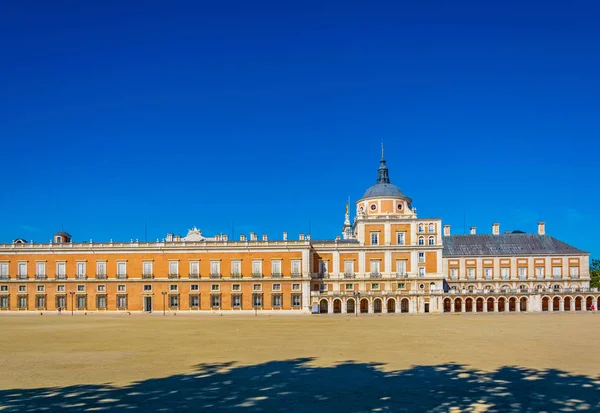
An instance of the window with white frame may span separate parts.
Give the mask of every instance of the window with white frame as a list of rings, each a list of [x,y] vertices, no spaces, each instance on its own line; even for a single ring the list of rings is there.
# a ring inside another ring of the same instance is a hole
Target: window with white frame
[[[27,262],[19,262],[18,265],[18,276],[21,277],[27,277]]]
[[[43,285],[37,285],[37,289],[36,290],[37,292],[41,292],[41,293],[45,292],[45,286]]]
[[[213,276],[218,276],[221,274],[220,267],[220,261],[210,261],[210,275]]]
[[[0,285],[0,292],[8,292],[8,285]]]
[[[0,265],[0,279],[8,279],[9,275],[9,266],[7,262],[1,262]]]
[[[301,260],[292,260],[291,264],[292,270],[292,275],[300,275],[301,273]]]
[[[106,285],[100,284],[101,285],[97,285],[97,292],[106,292]]]
[[[96,274],[99,276],[106,276],[107,272],[106,263],[106,261],[97,261],[96,266]]]
[[[143,291],[146,292],[151,292],[152,290],[152,285],[150,284],[147,284],[143,285]]]
[[[178,290],[178,285],[176,284],[171,284],[169,287],[169,291],[173,292],[177,292]]]
[[[232,291],[241,291],[241,284],[233,284],[232,287]]]
[[[406,274],[407,272],[407,261],[404,259],[399,259],[397,260],[396,261],[396,270],[397,274],[402,275]]]
[[[57,292],[65,292],[66,290],[66,289],[65,285],[57,285]]]
[[[467,268],[467,273],[468,279],[474,279],[475,277],[475,268],[471,267],[469,268]]]
[[[237,277],[241,276],[241,261],[239,260],[235,260],[231,262],[232,270],[232,276]]]
[[[46,276],[46,262],[42,261],[38,261],[40,262],[36,262],[36,276],[41,277],[43,277],[42,278]]]
[[[379,232],[372,232],[370,233],[371,241],[371,245],[379,245]]]
[[[77,292],[85,292],[85,285],[77,285]]]
[[[254,284],[253,287],[253,291],[261,291],[262,289],[262,288],[261,284]]]
[[[556,278],[561,278],[562,276],[562,267],[558,266],[554,266],[553,269],[553,277]]]
[[[537,278],[543,278],[545,275],[545,268],[541,266],[537,266],[539,267],[535,267],[535,273]]]
[[[126,285],[122,284],[119,284],[117,287],[117,291],[120,292],[125,292],[126,290]]]
[[[198,277],[200,272],[199,261],[190,261],[189,266],[190,264],[190,275],[193,276]]]
[[[487,267],[485,268],[484,269],[484,275],[485,279],[489,280],[493,278],[492,277],[493,269],[491,267]]]
[[[434,233],[435,231],[435,225],[432,223],[430,223],[428,227],[428,232],[430,233]]]
[[[126,262],[118,262],[117,265],[117,275],[120,277],[125,277],[126,275]]]
[[[242,303],[241,296],[240,294],[233,294],[231,298],[232,306],[232,308],[241,308]]]
[[[418,231],[419,233],[423,233],[424,231],[424,226],[423,224],[419,224],[418,227]]]
[[[424,277],[426,275],[426,271],[425,267],[419,267],[419,275],[420,277]]]
[[[432,236],[428,238],[428,245],[431,246],[435,245],[435,238]]]
[[[76,274],[77,278],[82,278],[86,276],[86,262],[84,261],[79,261],[75,264],[77,264],[77,270]]]
[[[179,261],[177,260],[170,260],[169,263],[169,275],[172,276],[178,276],[179,274]]]
[[[262,276],[262,260],[253,260],[252,263],[252,275],[255,276]]]
[[[253,307],[257,308],[261,308],[263,305],[263,295],[260,293],[253,293],[252,295]]]
[[[501,270],[501,278],[504,280],[509,279],[510,275],[510,268],[508,267],[502,267]]]
[[[273,284],[272,289],[274,291],[281,291],[281,284]]]
[[[271,274],[274,276],[281,276],[282,274],[282,262],[279,258],[278,260],[272,260],[271,265],[272,265]]]
[[[300,307],[301,305],[301,295],[299,294],[292,294],[291,299],[292,297],[292,307]]]
[[[352,260],[345,260],[344,263],[344,274],[348,276],[352,276],[354,273],[354,261]]]
[[[221,304],[221,298],[220,294],[211,294],[210,297],[210,303],[212,308],[220,308]]]
[[[273,294],[272,297],[272,307],[277,308],[282,307],[282,294]]]
[[[354,284],[350,284],[352,283],[348,284],[345,284],[345,289],[346,291],[350,291],[354,290]]]
[[[405,289],[405,283],[398,283],[397,285],[397,289]]]
[[[526,278],[527,276],[527,267],[518,267],[518,274],[519,278]]]
[[[27,290],[27,286],[25,285],[19,285],[18,288],[18,292],[26,292]]]
[[[579,276],[579,267],[577,266],[570,266],[569,269],[570,278],[578,278]]]
[[[419,252],[418,255],[418,262],[421,263],[425,263],[425,253],[423,252]]]
[[[144,261],[143,264],[143,276],[151,276],[153,273],[153,262],[151,261]]]
[[[179,295],[177,294],[173,294],[169,295],[169,307],[172,308],[178,308],[179,306]]]
[[[57,275],[59,279],[64,279],[66,276],[66,263],[64,262],[58,262],[56,263]]]
[[[396,233],[397,243],[399,245],[405,245],[406,239],[406,233],[404,232],[398,232]]]
[[[450,268],[450,277],[452,280],[456,280],[458,277],[458,269],[456,268]]]
[[[211,291],[215,292],[216,291],[220,291],[220,285],[218,284],[211,284]]]
[[[419,246],[423,246],[425,245],[425,241],[424,237],[420,236],[418,239],[418,244]]]
[[[292,285],[292,291],[300,291],[301,289],[301,285],[297,283],[293,284]]]
[[[319,267],[319,275],[327,275],[328,273],[328,261],[321,260],[320,259],[318,263]]]
[[[199,285],[197,284],[191,284],[190,287],[190,291],[196,292],[199,291]]]
[[[371,290],[379,290],[380,288],[380,284],[378,283],[372,283],[371,286]]]
[[[381,273],[381,261],[376,259],[377,260],[370,260],[370,266],[371,274],[378,275]]]
[[[117,295],[117,308],[120,309],[126,309],[127,307],[127,295]]]

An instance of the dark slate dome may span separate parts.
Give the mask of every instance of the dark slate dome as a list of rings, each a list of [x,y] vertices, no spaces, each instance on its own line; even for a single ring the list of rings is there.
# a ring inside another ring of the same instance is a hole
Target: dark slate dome
[[[389,174],[385,159],[381,158],[378,170],[378,176],[376,184],[369,188],[365,193],[362,198],[385,197],[403,198],[411,202],[411,199],[404,194],[398,187],[390,183]]]

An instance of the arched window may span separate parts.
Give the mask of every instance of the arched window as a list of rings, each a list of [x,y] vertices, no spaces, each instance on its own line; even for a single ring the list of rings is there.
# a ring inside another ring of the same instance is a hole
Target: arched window
[[[519,288],[521,292],[526,292],[528,291],[528,287],[525,285],[520,285]]]
[[[553,290],[556,291],[560,291],[561,287],[561,285],[557,284],[553,286]]]
[[[434,282],[430,283],[430,291],[435,291],[436,288],[434,287],[436,287]]]
[[[418,241],[418,245],[420,246],[424,246],[425,245],[425,241],[424,237],[420,236],[422,237],[419,237]]]
[[[428,241],[428,245],[431,246],[435,245],[435,239],[432,235],[431,237],[429,237]]]
[[[430,223],[428,227],[428,232],[430,233],[434,233],[435,231],[435,227],[433,223]]]
[[[419,233],[423,233],[424,232],[424,228],[423,224],[419,224],[418,227],[418,231]]]
[[[503,285],[501,288],[502,291],[506,291],[510,289],[511,288],[507,285]]]
[[[467,288],[467,289],[469,292],[473,292],[474,288],[474,287],[473,285],[469,285]]]

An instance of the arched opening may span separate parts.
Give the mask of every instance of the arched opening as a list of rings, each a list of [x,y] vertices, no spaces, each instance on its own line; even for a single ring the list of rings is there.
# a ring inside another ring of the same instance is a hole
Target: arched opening
[[[498,300],[498,312],[504,312],[505,310],[505,306],[506,300],[504,297],[500,297]]]
[[[446,312],[451,312],[451,300],[450,298],[446,298],[444,301],[444,307],[443,311]]]
[[[348,313],[355,313],[355,303],[354,299],[348,299],[346,305],[347,314]]]
[[[461,298],[456,298],[455,301],[455,312],[462,312],[462,302]]]
[[[320,312],[321,314],[328,313],[328,302],[326,299],[322,299],[320,302]]]
[[[396,301],[395,299],[391,298],[390,297],[387,301],[387,312],[390,313],[395,313]]]
[[[378,298],[376,298],[373,303],[373,307],[374,313],[381,313],[382,311],[382,300]]]
[[[554,297],[553,300],[553,311],[560,311],[560,298],[558,297]]]
[[[527,299],[525,297],[521,297],[520,302],[520,311],[522,312],[526,312],[527,310]]]
[[[592,296],[588,296],[586,299],[586,310],[591,310],[591,306],[593,305],[593,298]]]
[[[490,312],[494,312],[494,298],[491,297],[487,299],[487,311]]]
[[[341,313],[341,300],[339,299],[335,299],[333,302],[333,313]]]
[[[368,300],[365,298],[364,298],[360,300],[360,313],[368,313]]]
[[[473,310],[473,299],[471,298],[467,298],[465,301],[465,311],[468,312],[472,312]]]
[[[515,312],[516,310],[516,301],[517,301],[515,297],[511,297],[509,300],[509,312]]]
[[[542,311],[549,311],[549,298],[547,297],[543,297],[542,300]]]
[[[483,312],[484,300],[484,299],[480,297],[481,298],[477,298],[476,303],[476,312]]]
[[[401,313],[408,313],[409,311],[409,300],[406,298],[405,298],[401,300]]]
[[[564,300],[564,311],[570,311],[571,309],[571,301],[572,301],[571,297],[565,297]]]
[[[582,306],[583,298],[579,296],[575,298],[575,311],[580,311],[582,310]]]

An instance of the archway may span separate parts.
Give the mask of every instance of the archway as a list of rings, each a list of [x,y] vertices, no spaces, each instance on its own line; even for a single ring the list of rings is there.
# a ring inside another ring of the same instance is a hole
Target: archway
[[[487,300],[487,311],[490,312],[494,312],[494,298],[490,297]]]
[[[455,301],[455,312],[462,312],[462,302],[461,298],[456,298]]]
[[[571,309],[571,301],[572,301],[571,297],[568,297],[568,296],[564,298],[564,311],[570,311]]]
[[[348,313],[355,313],[355,300],[353,299],[348,299],[346,305],[347,314]]]
[[[396,301],[395,299],[391,298],[390,297],[387,301],[387,312],[390,313],[395,313]]]
[[[593,305],[594,298],[592,296],[588,296],[586,299],[586,310],[590,310],[592,305]]]
[[[473,310],[473,299],[469,297],[465,301],[465,311],[468,312],[472,312]]]
[[[515,297],[511,297],[510,299],[509,297],[509,312],[515,312],[516,310],[516,301],[517,301]]]
[[[365,298],[364,298],[360,300],[360,313],[368,313],[368,300]]]
[[[581,296],[577,296],[575,299],[575,311],[581,311],[582,309],[582,305],[583,299]]]
[[[481,298],[477,298],[476,303],[476,312],[483,312],[484,303],[484,299],[480,297]]]
[[[549,298],[547,297],[543,297],[542,300],[542,311],[549,311]]]
[[[321,314],[326,313],[328,313],[328,302],[326,299],[322,299],[320,302],[320,312]]]
[[[505,306],[506,300],[504,297],[500,297],[498,300],[498,312],[504,312],[505,310]]]
[[[521,297],[520,302],[520,311],[522,312],[526,312],[527,310],[527,298],[523,297]]]
[[[444,307],[443,311],[446,312],[451,312],[451,300],[450,298],[446,298],[445,300],[444,298]]]
[[[340,299],[335,299],[333,302],[333,313],[341,313],[341,304],[342,304]]]
[[[560,298],[558,297],[554,297],[552,302],[553,307],[553,311],[560,311]]]
[[[401,313],[408,313],[409,311],[409,300],[406,298],[405,298],[401,300]]]
[[[376,298],[373,303],[373,307],[374,313],[381,313],[382,311],[382,301],[380,298]]]

